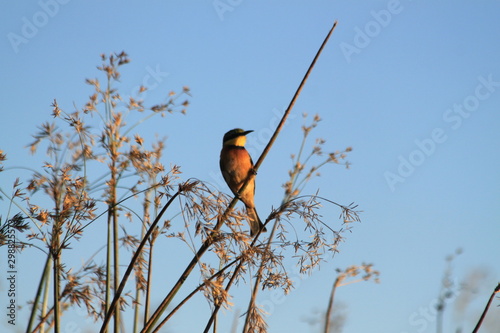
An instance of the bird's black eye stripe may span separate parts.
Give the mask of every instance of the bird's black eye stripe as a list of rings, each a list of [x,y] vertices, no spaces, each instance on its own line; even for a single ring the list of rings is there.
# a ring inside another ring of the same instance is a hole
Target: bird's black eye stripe
[[[225,142],[236,138],[243,135],[243,133],[239,132],[235,132],[233,133],[229,133],[224,136],[224,140],[223,141]]]

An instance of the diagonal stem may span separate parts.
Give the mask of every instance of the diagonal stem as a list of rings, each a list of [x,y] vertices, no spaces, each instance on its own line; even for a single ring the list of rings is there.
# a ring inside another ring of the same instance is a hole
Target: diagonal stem
[[[254,166],[255,172],[259,168],[274,142],[285,123],[287,118],[293,107],[305,84],[313,68],[323,49],[334,30],[337,24],[336,20],[333,25],[316,54],[308,69],[301,82],[283,116],[274,133],[269,142],[265,148],[263,152]]]
[[[334,30],[337,24],[336,20],[325,38],[322,44],[318,50],[315,56],[301,82],[287,108],[282,118],[269,142],[265,148],[263,152],[254,166],[254,170],[257,171],[270,149],[284,125],[288,116],[290,113],[308,78],[313,68],[323,49]],[[208,323],[205,329],[207,333],[210,327],[213,322],[215,316],[220,308],[220,306],[216,306]],[[243,262],[242,260],[236,268],[233,274],[233,278],[236,276]],[[233,279],[231,279],[227,285],[226,290],[229,290],[230,286],[232,285]],[[243,186],[240,191],[240,193],[244,190],[248,182],[248,180]],[[255,288],[254,292],[256,295],[256,289],[260,281],[258,278]],[[260,231],[255,238],[252,244],[253,245],[260,234]],[[269,247],[271,242],[272,236],[271,236],[267,247]]]
[[[500,282],[496,287],[491,295],[487,304],[477,324],[472,333],[477,333],[483,321],[490,306],[495,295],[496,294],[500,292]]]
[[[287,117],[294,105],[313,68],[323,49],[337,25],[337,20],[334,23],[317,52],[306,73],[301,82],[286,111],[275,132],[256,165],[258,167],[261,160],[267,153],[269,149],[268,148],[274,141],[282,128]],[[262,274],[264,267],[264,263],[261,263],[256,276],[255,281],[254,287],[251,298],[249,303],[244,327],[242,332],[247,332],[249,325],[249,316],[253,307],[254,309],[259,286],[262,279]],[[266,248],[264,252],[266,252],[270,249],[272,241],[276,228],[277,224],[274,224],[271,234],[266,245]]]

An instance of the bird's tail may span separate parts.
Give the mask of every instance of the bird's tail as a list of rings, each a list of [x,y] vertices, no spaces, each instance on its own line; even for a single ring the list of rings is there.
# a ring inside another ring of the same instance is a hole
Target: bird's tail
[[[260,219],[255,208],[256,207],[252,207],[246,206],[247,214],[249,218],[249,222],[251,234],[251,236],[255,236],[262,228],[262,233],[267,231]]]

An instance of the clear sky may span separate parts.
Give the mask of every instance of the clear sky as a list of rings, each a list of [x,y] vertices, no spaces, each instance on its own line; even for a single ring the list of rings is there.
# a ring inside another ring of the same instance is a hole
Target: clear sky
[[[83,79],[98,76],[99,54],[126,51],[133,61],[122,69],[122,91],[131,91],[141,83],[149,86],[147,101],[158,102],[171,90],[180,91],[184,85],[191,87],[192,98],[186,115],[176,114],[146,122],[136,130],[151,141],[155,133],[168,137],[164,165],[180,164],[183,180],[194,176],[230,192],[218,179],[218,161],[223,133],[235,127],[256,130],[249,137],[249,150],[256,159],[283,109],[287,106],[316,51],[335,19],[339,23],[308,81],[283,132],[257,176],[256,204],[261,216],[279,204],[290,164],[289,155],[298,151],[303,112],[320,115],[322,120],[311,136],[326,139],[325,150],[340,150],[352,145],[351,170],[331,165],[305,189],[344,204],[358,203],[362,222],[355,225],[340,248],[341,252],[311,276],[303,277],[289,297],[277,300],[263,292],[258,302],[274,301],[268,319],[271,332],[319,332],[306,321],[325,308],[336,269],[367,262],[379,270],[381,283],[364,282],[339,288],[336,298],[348,317],[343,332],[435,332],[434,306],[445,267],[445,257],[461,247],[464,252],[453,261],[453,279],[458,285],[473,272],[484,272],[475,300],[463,315],[464,333],[471,330],[493,288],[500,279],[500,211],[500,157],[500,2],[494,1],[297,1],[206,0],[202,1],[112,1],[44,0],[3,2],[0,15],[1,89],[0,149],[9,155],[5,167],[40,165],[43,155],[32,157],[26,148],[37,125],[49,120],[54,97],[67,112],[84,103],[92,92]],[[45,257],[35,249],[19,258],[20,305],[34,296],[33,276],[41,274],[33,268]],[[181,312],[170,328],[175,332],[199,331],[199,325],[188,312]],[[15,178],[28,176],[24,171],[10,169],[0,174],[0,187],[9,191]],[[240,313],[245,310],[248,287],[240,286],[232,299]],[[445,314],[445,332],[451,332],[461,320],[454,314],[452,301]],[[67,315],[65,320],[73,320],[83,329],[92,325],[79,316]],[[208,312],[206,303],[198,301],[200,321],[204,323]],[[226,311],[221,326],[228,328],[236,312]],[[498,314],[498,306],[490,308],[490,319]],[[327,207],[324,212],[336,217],[339,212]],[[1,213],[5,218],[7,203],[0,202]],[[4,300],[4,266],[0,286]],[[23,307],[20,317],[26,317],[29,307]],[[2,312],[0,327],[7,326]]]

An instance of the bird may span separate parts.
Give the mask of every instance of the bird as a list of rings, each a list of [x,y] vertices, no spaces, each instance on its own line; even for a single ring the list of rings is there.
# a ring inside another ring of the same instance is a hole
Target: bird
[[[257,213],[254,202],[255,188],[255,177],[252,177],[244,191],[238,195],[238,192],[244,183],[250,173],[255,173],[253,162],[250,155],[244,146],[246,142],[246,135],[254,131],[252,130],[244,130],[240,128],[236,128],[225,133],[223,140],[223,144],[220,156],[220,168],[224,179],[230,189],[235,196],[244,203],[247,212],[250,229],[250,235],[254,237],[261,229],[264,233],[266,230]]]

